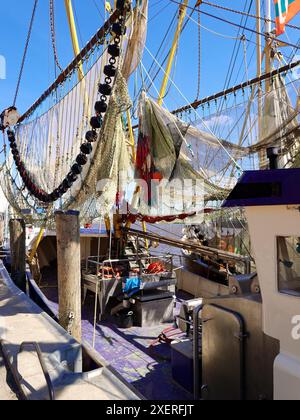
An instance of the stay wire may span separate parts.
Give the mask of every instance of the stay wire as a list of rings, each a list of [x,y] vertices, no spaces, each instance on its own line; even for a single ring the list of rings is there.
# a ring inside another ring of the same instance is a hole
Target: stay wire
[[[212,18],[228,24],[245,30],[249,32],[257,34],[264,38],[266,37],[265,33],[246,27],[244,27],[241,25],[224,18],[222,18],[219,16],[214,15],[210,13],[200,10],[200,13],[204,15],[208,16]],[[299,50],[300,48],[299,46],[292,43],[285,42],[285,45],[297,49],[295,50]],[[182,4],[175,0],[168,0],[175,4],[180,4],[178,5]],[[275,36],[274,38],[271,33],[270,36],[273,40],[275,40]],[[190,9],[194,9],[190,6],[186,6]]]
[[[266,22],[269,22],[275,24],[277,23],[272,19],[270,19],[266,17],[259,17],[253,14],[241,11],[234,9],[229,8],[221,5],[209,2],[203,0],[202,3],[202,4],[213,7],[218,9],[237,14],[245,16]],[[285,26],[293,29],[300,30],[300,27],[295,25],[287,24]]]
[[[17,100],[21,82],[24,70],[25,63],[32,32],[35,17],[38,3],[38,0],[34,0],[34,4],[31,18],[27,37],[23,56],[21,64],[16,90],[13,103],[13,107],[17,106],[16,105]]]

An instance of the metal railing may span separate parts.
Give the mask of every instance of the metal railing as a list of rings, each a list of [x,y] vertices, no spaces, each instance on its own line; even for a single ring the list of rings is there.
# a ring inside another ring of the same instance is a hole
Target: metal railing
[[[200,398],[200,362],[199,357],[200,351],[199,346],[200,336],[199,332],[200,326],[200,321],[199,317],[201,312],[203,308],[203,304],[200,305],[194,309],[193,322],[193,352],[194,374],[194,400],[199,400]]]
[[[250,257],[244,256],[213,248],[202,245],[195,244],[191,242],[168,238],[165,238],[159,235],[152,233],[146,233],[138,230],[132,229],[125,229],[124,232],[129,235],[134,236],[138,239],[138,238],[142,238],[150,240],[166,245],[177,248],[184,249],[203,256],[208,257],[216,261],[220,260],[224,260],[228,263],[240,263],[244,265],[245,274],[251,274],[251,266],[252,258]]]
[[[16,362],[16,370],[19,374],[18,369],[18,356],[23,352],[26,347],[34,347],[35,350],[37,354],[43,373],[44,377],[46,381],[50,400],[53,401],[55,400],[55,394],[53,385],[46,365],[44,359],[44,358],[39,345],[37,342],[23,342],[20,346],[19,353],[18,351]],[[22,388],[22,383],[18,380],[19,387]],[[23,394],[25,395],[24,391]]]
[[[19,398],[23,400],[29,400],[25,393],[23,388],[22,381],[22,377],[19,372],[18,367],[18,357],[24,350],[24,348],[29,346],[34,348],[38,356],[39,361],[46,381],[49,394],[49,397],[51,401],[55,400],[55,395],[53,385],[47,368],[39,345],[35,342],[23,342],[20,346],[19,350],[16,357],[16,363],[14,364],[13,360],[10,360],[9,356],[6,351],[4,346],[6,345],[9,346],[9,343],[4,340],[0,340],[0,348],[5,361],[7,367],[11,373],[16,386],[17,386],[19,393]]]
[[[168,269],[165,271],[173,273],[174,268],[173,257],[172,255],[156,256],[151,257],[149,256],[142,255],[138,257],[135,256],[124,259],[107,259],[101,262],[101,256],[100,258],[96,256],[95,257],[91,256],[86,259],[86,271],[89,267],[89,264],[97,266],[97,274],[102,273],[102,278],[104,278],[107,266],[111,266],[113,271],[112,265],[119,263],[135,262],[139,265],[141,274],[143,273],[143,269],[145,270],[144,266],[145,262],[150,264],[153,261],[160,260],[167,264]]]

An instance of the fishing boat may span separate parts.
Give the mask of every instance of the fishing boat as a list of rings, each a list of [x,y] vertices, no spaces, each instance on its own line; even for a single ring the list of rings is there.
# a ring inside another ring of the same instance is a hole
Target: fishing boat
[[[299,159],[299,46],[293,39],[281,40],[280,35],[300,28],[290,22],[300,9],[299,0],[291,1],[285,10],[275,1],[276,20],[272,20],[271,1],[245,1],[245,9],[222,2],[165,0],[163,5],[146,0],[105,2],[104,23],[83,48],[79,46],[74,8],[71,0],[65,1],[73,48],[74,58],[65,69],[61,65],[57,47],[55,1],[49,0],[51,45],[55,66],[56,79],[26,111],[18,109],[19,93],[39,3],[35,0],[13,105],[2,111],[0,125],[4,134],[3,161],[0,172],[0,184],[9,206],[9,216],[2,239],[0,275],[0,381],[7,369],[12,378],[3,389],[3,399],[14,398],[37,400],[74,399],[111,400],[249,400],[300,399],[299,308],[299,195],[294,187],[300,180]],[[202,99],[202,36],[204,32],[235,42],[224,89]],[[176,79],[176,64],[191,26],[199,60],[197,93],[192,101]],[[171,19],[166,10],[170,5],[175,13],[156,53],[147,40],[158,15]],[[220,28],[207,28],[201,19],[206,17],[220,23]],[[236,38],[222,32],[232,26],[238,29]],[[243,62],[237,70],[239,57]]]

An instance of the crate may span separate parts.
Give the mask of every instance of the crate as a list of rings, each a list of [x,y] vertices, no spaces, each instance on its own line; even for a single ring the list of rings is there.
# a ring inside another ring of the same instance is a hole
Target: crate
[[[137,298],[134,310],[135,312],[135,325],[139,327],[151,327],[166,323],[172,323],[174,319],[174,307],[175,301],[174,297],[172,293],[156,290],[155,293],[144,292],[143,295]]]

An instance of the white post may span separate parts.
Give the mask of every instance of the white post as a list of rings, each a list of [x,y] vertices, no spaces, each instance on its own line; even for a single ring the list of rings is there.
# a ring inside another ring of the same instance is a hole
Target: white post
[[[272,31],[272,25],[271,20],[270,22],[272,16],[271,7],[271,0],[265,0],[265,10],[266,26],[265,30],[266,34],[270,34]]]

